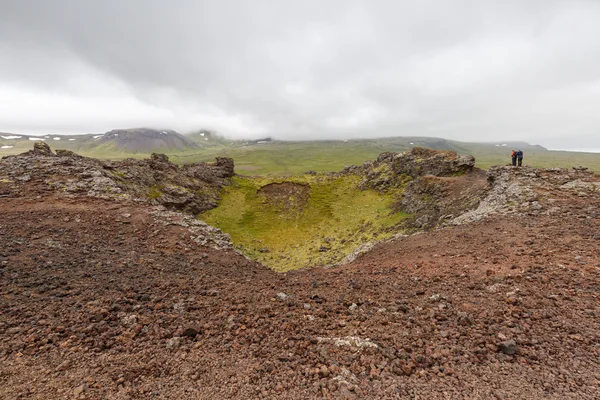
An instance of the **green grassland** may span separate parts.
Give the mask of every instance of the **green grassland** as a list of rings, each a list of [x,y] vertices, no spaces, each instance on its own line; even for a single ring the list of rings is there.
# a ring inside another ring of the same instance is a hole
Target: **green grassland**
[[[173,162],[180,164],[214,160],[218,155],[234,158],[237,173],[247,175],[279,176],[300,174],[308,170],[320,172],[329,172],[338,171],[349,165],[359,165],[365,161],[374,159],[381,153],[387,151],[399,152],[406,151],[415,146],[427,147],[442,150],[452,150],[462,155],[470,154],[475,156],[478,168],[486,169],[493,165],[507,165],[510,161],[510,148],[521,148],[525,154],[524,164],[540,168],[584,166],[600,173],[600,154],[559,151],[551,151],[522,142],[509,143],[502,148],[492,143],[468,143],[435,138],[413,137],[401,137],[342,141],[338,140],[318,141],[275,141],[267,143],[249,145],[242,141],[233,141],[214,135],[209,138],[193,135],[189,138],[196,142],[199,147],[192,147],[184,149],[157,149],[156,152],[166,153]],[[115,147],[112,143],[97,143],[90,135],[77,137],[77,141],[67,141],[65,137],[60,141],[46,140],[52,149],[67,149],[89,157],[113,160],[128,158],[147,158],[149,153],[137,152],[127,152]],[[0,145],[13,145],[13,149],[0,149],[0,155],[17,154],[31,149],[34,141],[26,140],[4,140],[0,139]]]
[[[385,239],[398,232],[397,226],[407,215],[393,210],[393,204],[402,189],[396,189],[384,194],[371,190],[360,191],[357,186],[362,178],[352,175],[339,176],[327,175],[299,175],[284,179],[273,177],[235,177],[232,185],[224,189],[219,207],[202,214],[200,218],[230,234],[237,247],[250,257],[278,271],[283,271],[317,265],[326,265],[339,262],[362,244]],[[297,192],[274,194],[265,193],[261,188],[283,183],[299,188]]]
[[[201,148],[174,152],[164,151],[174,163],[181,164],[204,161],[212,161],[217,155],[234,158],[237,174],[270,176],[293,175],[300,174],[310,170],[318,172],[333,172],[342,170],[345,166],[361,164],[365,161],[374,159],[383,152],[400,152],[407,151],[416,146],[455,151],[462,155],[473,155],[479,168],[486,169],[494,165],[509,165],[511,147],[498,147],[493,144],[483,143],[468,143],[426,138],[387,138],[368,140],[298,142],[277,141],[270,143],[247,146],[238,143],[213,145]],[[514,148],[520,148],[525,152],[524,165],[540,168],[571,168],[575,166],[583,166],[600,173],[600,154],[562,151],[551,151],[524,143],[514,143]],[[112,159],[120,158],[113,155]]]
[[[248,175],[294,175],[310,170],[321,172],[331,172],[338,171],[349,165],[360,165],[365,161],[374,159],[383,152],[400,152],[407,151],[416,146],[431,148],[439,150],[451,150],[463,155],[473,155],[479,168],[486,169],[494,165],[506,165],[510,163],[510,148],[520,148],[525,152],[524,164],[530,166],[542,168],[585,166],[600,173],[600,154],[562,151],[549,151],[539,146],[533,146],[523,142],[509,142],[504,146],[497,146],[498,143],[461,142],[437,138],[417,137],[394,137],[392,138],[362,139],[343,141],[339,140],[319,141],[275,141],[263,144],[246,146],[239,142],[227,142],[213,143],[211,147],[204,147],[199,150],[170,155],[173,161],[179,163],[202,161],[209,161],[220,155],[234,158],[236,166],[236,173]]]

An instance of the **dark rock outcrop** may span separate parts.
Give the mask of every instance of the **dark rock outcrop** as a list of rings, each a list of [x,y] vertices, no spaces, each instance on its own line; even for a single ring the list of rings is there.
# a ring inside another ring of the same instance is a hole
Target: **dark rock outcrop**
[[[482,198],[490,188],[486,180],[485,172],[479,170],[475,170],[466,176],[452,177],[441,177],[430,175],[415,178],[406,184],[401,198],[398,205],[399,209],[413,216],[407,219],[406,223],[409,228],[431,228],[450,220],[466,211],[477,207]]]
[[[80,155],[73,152],[74,151],[58,149],[56,150],[56,154],[58,157],[71,158],[76,159],[80,159],[84,158],[84,157]]]
[[[71,196],[81,194],[108,199],[142,201],[196,214],[216,207],[221,187],[228,184],[230,179],[234,174],[234,164],[232,158],[218,157],[215,163],[203,163],[191,164],[180,167],[170,162],[165,154],[152,154],[149,159],[127,159],[120,161],[105,161],[81,156],[67,150],[57,150],[55,155],[45,142],[36,142],[33,149],[20,155],[4,157],[0,163],[0,178],[4,178],[3,193],[7,195],[19,193],[23,190],[31,190],[33,185],[23,185],[24,181],[36,180],[41,184],[34,186],[37,191],[54,191],[60,195]]]
[[[471,156],[461,156],[452,151],[443,151],[416,147],[405,153],[384,152],[376,160],[367,162],[357,167],[347,167],[343,173],[359,174],[365,176],[359,187],[364,190],[369,189],[384,191],[394,188],[403,188],[402,195],[397,201],[397,209],[411,215],[404,222],[407,228],[429,229],[451,218],[477,206],[482,195],[489,189],[483,172],[475,168],[475,159]]]
[[[472,156],[460,156],[456,153],[452,151],[443,151],[416,147],[405,153],[382,153],[376,161],[380,163],[385,162],[390,163],[393,171],[397,174],[405,174],[413,177],[426,175],[443,176],[451,176],[463,174],[472,170],[475,164],[475,158]]]
[[[33,149],[26,153],[26,154],[34,156],[41,156],[54,157],[55,155],[51,150],[47,143],[46,143],[42,141],[38,141],[34,143]]]
[[[215,163],[207,163],[187,164],[182,167],[185,173],[198,179],[217,184],[221,183],[223,180],[231,177],[235,174],[234,169],[234,163],[233,159],[225,157],[217,157]]]
[[[409,181],[417,177],[429,175],[443,177],[463,175],[473,170],[475,163],[474,156],[460,156],[452,151],[443,151],[416,147],[407,152],[402,153],[384,152],[374,161],[369,161],[358,167],[347,167],[344,171],[348,173],[357,173],[366,175],[361,185],[361,189],[368,189],[385,190],[391,187],[399,187],[404,185]]]

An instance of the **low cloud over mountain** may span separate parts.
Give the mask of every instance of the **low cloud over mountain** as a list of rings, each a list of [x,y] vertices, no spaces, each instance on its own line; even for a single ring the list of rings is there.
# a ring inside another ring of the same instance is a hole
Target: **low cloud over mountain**
[[[570,135],[579,135],[588,145],[598,147],[600,88],[600,3],[591,1],[472,2],[431,0],[419,2],[379,1],[278,2],[266,1],[179,1],[174,3],[152,0],[85,2],[70,0],[31,3],[24,1],[6,0],[0,6],[0,130],[19,133],[46,132],[76,133],[108,131],[116,126],[168,126],[183,132],[201,128],[214,129],[235,137],[263,137],[268,135],[285,139],[341,138],[410,135],[427,135],[462,140],[524,140],[549,146]]]

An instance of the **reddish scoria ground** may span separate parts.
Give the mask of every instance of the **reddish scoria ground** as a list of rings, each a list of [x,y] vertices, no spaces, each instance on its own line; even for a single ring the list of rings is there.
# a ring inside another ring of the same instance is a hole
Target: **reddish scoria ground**
[[[0,399],[248,399],[253,398],[548,399],[600,399],[600,199],[554,192],[555,214],[493,217],[470,225],[450,227],[382,244],[352,264],[332,269],[316,269],[277,274],[234,253],[198,247],[185,227],[157,224],[150,207],[89,199],[61,199],[56,197],[0,198]]]

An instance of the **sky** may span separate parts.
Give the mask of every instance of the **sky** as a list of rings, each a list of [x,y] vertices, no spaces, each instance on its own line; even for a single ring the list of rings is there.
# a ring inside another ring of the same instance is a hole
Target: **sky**
[[[340,139],[393,136],[431,136],[466,141],[502,141],[521,140],[556,148],[600,148],[600,0],[549,0],[423,0],[417,1],[289,0],[102,0],[0,0],[0,132],[29,133],[96,133],[118,128],[148,127],[175,129],[183,133],[209,128],[232,138],[274,137],[280,139]]]

